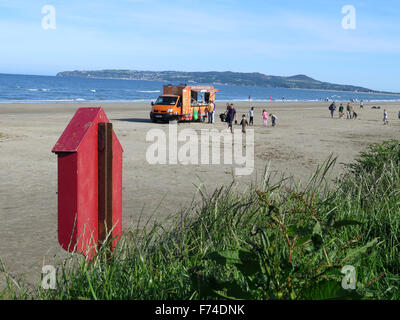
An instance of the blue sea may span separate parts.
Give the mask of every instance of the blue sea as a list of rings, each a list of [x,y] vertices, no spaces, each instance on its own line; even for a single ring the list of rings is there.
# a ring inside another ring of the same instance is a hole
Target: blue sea
[[[72,78],[49,76],[19,75],[0,74],[0,103],[18,102],[20,103],[53,102],[149,102],[155,100],[162,92],[162,86],[169,83],[154,81],[98,79]],[[294,89],[221,85],[213,85],[220,90],[216,95],[217,101],[248,101],[250,96],[252,101],[269,101],[270,97],[274,100],[281,100],[283,96],[286,101],[318,101],[327,99],[341,101],[357,100],[372,101],[400,101],[400,95],[371,94],[352,92],[344,92]]]

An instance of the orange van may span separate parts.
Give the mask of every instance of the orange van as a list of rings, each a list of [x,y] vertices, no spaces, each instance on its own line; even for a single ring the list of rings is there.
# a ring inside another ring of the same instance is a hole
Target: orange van
[[[163,94],[159,96],[155,102],[152,102],[152,109],[150,113],[150,119],[154,122],[160,121],[163,122],[167,122],[172,120],[185,121],[200,121],[204,122],[208,117],[208,108],[215,103],[215,93],[220,91],[211,86],[187,86],[186,84],[177,86],[169,85],[163,86]]]

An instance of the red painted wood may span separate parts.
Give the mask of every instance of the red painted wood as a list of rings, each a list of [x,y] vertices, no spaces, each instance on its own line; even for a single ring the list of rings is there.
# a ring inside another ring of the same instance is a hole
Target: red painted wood
[[[58,241],[62,248],[68,251],[72,251],[72,250],[76,244],[76,226],[75,228],[77,215],[76,214],[78,205],[77,200],[78,199],[77,194],[77,153],[60,153],[58,156],[58,168],[62,168],[62,170],[58,170]]]
[[[122,180],[123,160],[122,153],[123,155],[123,150],[121,145],[118,139],[113,132],[113,238],[115,239],[113,242],[113,248],[116,245],[122,233]]]
[[[95,252],[98,240],[98,122],[110,122],[102,108],[79,108],[61,136],[53,150],[58,156],[58,239],[61,247],[70,252],[75,251],[80,252],[91,258]],[[122,154],[123,150],[117,137],[113,132],[113,147],[114,151],[113,158],[113,190],[113,221],[115,225],[113,236],[119,238],[122,232]]]
[[[98,107],[93,108],[79,108],[75,114],[52,150],[52,152],[73,152],[78,151],[78,149],[84,140],[87,132],[94,126],[96,122],[109,122],[102,108]]]

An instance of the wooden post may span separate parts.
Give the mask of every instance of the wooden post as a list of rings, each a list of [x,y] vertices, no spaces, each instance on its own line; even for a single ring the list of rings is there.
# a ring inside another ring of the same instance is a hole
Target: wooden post
[[[99,123],[98,132],[98,243],[99,247],[103,244],[108,234],[111,235],[113,216],[113,189],[112,170],[113,166],[112,162],[113,158],[113,132],[112,123]]]

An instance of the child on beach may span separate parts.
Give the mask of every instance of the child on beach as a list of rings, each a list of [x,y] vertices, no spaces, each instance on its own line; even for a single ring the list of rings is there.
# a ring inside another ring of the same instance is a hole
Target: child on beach
[[[267,126],[268,120],[268,112],[264,109],[262,114],[264,123],[264,126]]]
[[[276,115],[272,114],[271,113],[272,126],[274,127],[276,124],[276,122],[278,118]]]
[[[347,118],[347,119],[351,119],[352,117],[351,110],[352,112],[352,105],[351,107],[350,103],[348,103],[346,108]]]
[[[245,114],[242,115],[242,119],[240,123],[240,124],[242,127],[242,133],[246,133],[246,126],[249,125],[249,124],[246,118]]]
[[[249,112],[249,125],[252,125],[253,127],[254,113],[254,107],[251,107],[251,108]]]
[[[344,114],[344,107],[342,103],[341,103],[339,107],[339,118],[343,118]]]
[[[384,110],[384,115],[383,119],[384,125],[388,124],[388,114],[385,108]]]

